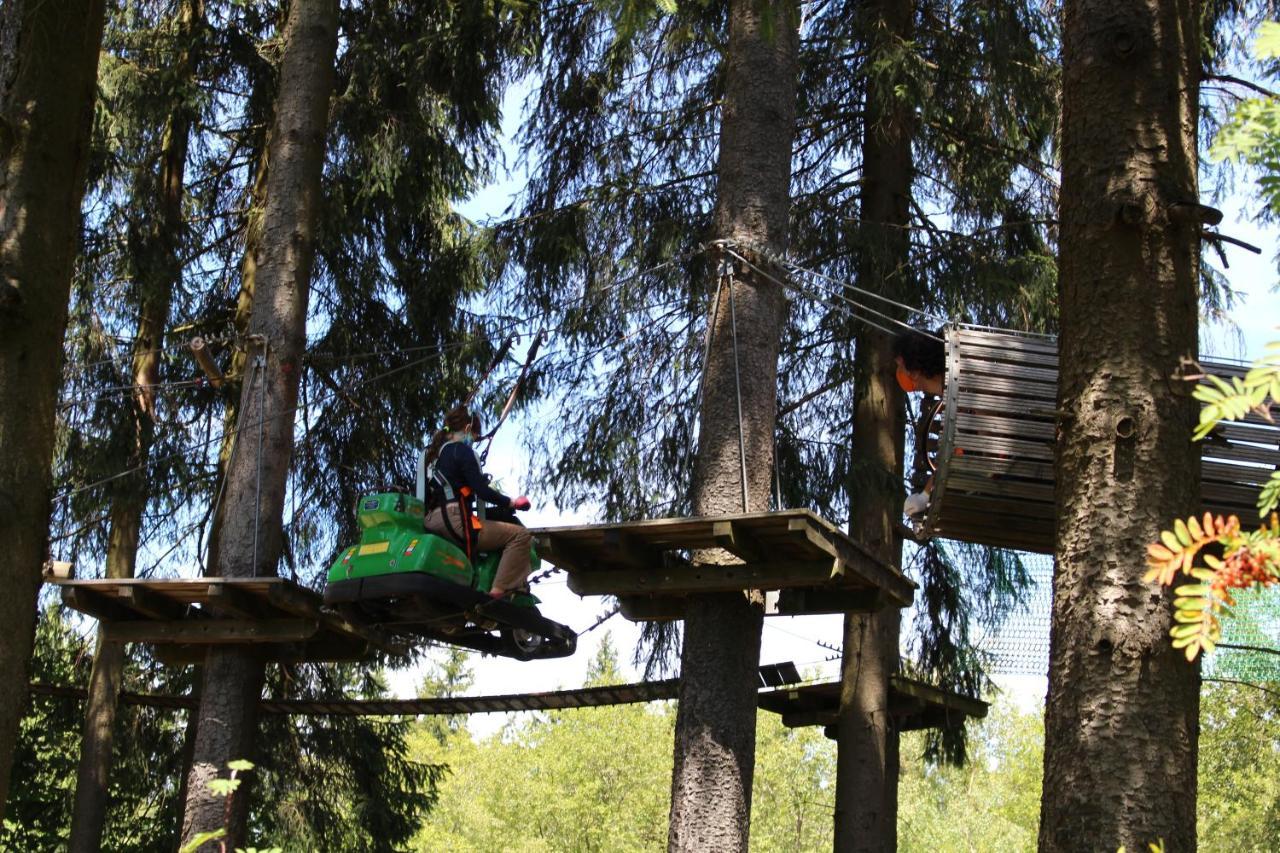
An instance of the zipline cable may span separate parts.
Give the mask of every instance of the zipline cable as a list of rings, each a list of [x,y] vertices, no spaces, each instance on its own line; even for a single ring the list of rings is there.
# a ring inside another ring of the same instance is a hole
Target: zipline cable
[[[948,323],[947,318],[936,315],[919,308],[895,300],[875,292],[832,277],[812,269],[807,268],[795,261],[774,255],[766,248],[752,244],[730,240],[723,243],[729,247],[738,246],[755,253],[780,267],[804,273],[824,280],[843,289],[850,290],[939,323]]]
[[[515,342],[516,336],[511,334],[503,342],[486,370],[462,403],[464,408],[468,408],[484,383],[506,357]]]
[[[731,248],[726,247],[726,251],[758,274],[780,286],[821,302],[832,308],[861,321],[890,335],[896,335],[897,332],[858,314],[847,308],[841,308],[829,301],[822,299],[796,284],[774,276]],[[878,310],[857,302],[842,294],[824,291],[823,295],[833,298],[875,315],[904,329],[910,330],[937,339],[932,333],[919,329]]]

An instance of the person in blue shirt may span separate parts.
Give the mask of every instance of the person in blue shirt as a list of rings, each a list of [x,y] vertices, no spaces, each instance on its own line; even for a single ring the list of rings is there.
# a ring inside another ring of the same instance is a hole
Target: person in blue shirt
[[[525,496],[511,498],[494,489],[482,471],[473,444],[482,432],[480,418],[459,405],[445,415],[445,428],[435,432],[425,461],[434,474],[428,481],[428,505],[423,524],[427,530],[458,543],[471,557],[474,553],[502,551],[499,566],[489,595],[499,599],[514,591],[523,589],[530,570],[531,536],[524,525],[477,516],[476,501],[482,501],[515,520],[511,510],[529,510],[531,501]]]

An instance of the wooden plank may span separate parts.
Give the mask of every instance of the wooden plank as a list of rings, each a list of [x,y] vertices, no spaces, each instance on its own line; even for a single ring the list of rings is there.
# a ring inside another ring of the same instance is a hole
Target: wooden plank
[[[1056,403],[1057,395],[1057,386],[1046,383],[1037,383],[1012,377],[998,376],[976,373],[963,373],[954,380],[957,385],[957,394],[956,405],[967,409],[967,395],[975,391],[982,391],[998,395],[1017,396],[1042,400],[1047,407]]]
[[[1023,441],[1035,440],[1053,442],[1057,436],[1055,424],[1037,421],[1032,422],[1021,419],[971,413],[962,410],[956,413],[955,425],[958,431],[977,434],[1003,435]]]
[[[594,567],[595,561],[573,544],[568,536],[557,533],[540,533],[535,538],[535,547],[540,558],[571,573],[587,572]]]
[[[1274,469],[1254,465],[1205,460],[1201,464],[1201,473],[1202,481],[1218,482],[1258,491],[1270,479]]]
[[[320,624],[315,620],[290,619],[247,620],[242,619],[201,619],[174,621],[134,621],[111,624],[108,640],[115,642],[143,642],[157,644],[171,644],[278,643],[309,639],[316,634]]]
[[[838,721],[838,710],[806,710],[802,711],[786,712],[781,714],[781,721],[785,728],[803,728],[813,726],[835,726]]]
[[[734,521],[716,521],[713,525],[713,537],[719,546],[745,562],[758,562],[764,559],[763,549],[760,544],[747,532],[742,524]]]
[[[535,529],[531,531],[534,535],[553,534],[557,537],[571,538],[582,534],[599,533],[605,529],[619,528],[635,534],[645,530],[672,531],[678,534],[697,529],[709,529],[715,522],[727,520],[744,523],[753,532],[757,532],[756,525],[760,523],[784,524],[788,518],[808,518],[821,521],[816,514],[806,509],[790,509],[778,511],[767,511],[719,516],[669,517],[665,518]]]
[[[1255,445],[1236,442],[1215,442],[1207,439],[1200,443],[1202,459],[1213,459],[1256,463],[1273,469],[1280,465],[1280,450],[1261,447]]]
[[[773,562],[718,565],[699,563],[680,571],[661,571],[611,570],[571,573],[568,580],[569,589],[579,595],[678,595],[694,593],[739,591],[745,589],[779,589],[797,586],[813,586],[829,582],[832,576],[833,560],[801,562]]]
[[[961,382],[965,382],[977,377],[994,377],[1013,380],[1011,387],[1022,385],[1056,389],[1058,381],[1058,368],[1032,366],[1019,362],[969,359],[961,362],[959,376]]]
[[[205,592],[205,599],[209,608],[220,615],[250,619],[264,616],[264,602],[255,596],[234,586],[223,583],[224,584],[209,584]]]
[[[1030,397],[1001,394],[990,394],[965,392],[959,408],[979,415],[998,414],[1008,414],[1020,418],[1054,421],[1059,415],[1056,400],[1051,398]]]
[[[780,589],[777,603],[778,615],[802,615],[875,612],[885,606],[887,597],[883,590],[877,588],[853,589],[810,588]]]
[[[984,477],[997,481],[1005,479],[1026,480],[1052,487],[1054,480],[1054,466],[1051,462],[968,453],[952,457],[948,467],[948,483],[956,476]]]
[[[893,674],[890,678],[890,687],[892,692],[904,697],[912,697],[928,705],[949,709],[973,718],[983,718],[988,714],[989,703],[952,691],[945,690],[923,682]]]
[[[1254,422],[1221,422],[1210,435],[1219,435],[1232,442],[1249,442],[1257,445],[1264,449],[1274,449],[1280,441],[1280,426],[1256,421]],[[1210,437],[1203,441],[1211,441]]]
[[[115,597],[124,605],[147,619],[165,621],[181,620],[189,615],[189,607],[156,591],[152,588],[139,585],[131,585],[118,588]]]
[[[1059,361],[1056,350],[1049,351],[1033,348],[1009,348],[1002,343],[972,341],[961,339],[956,350],[962,362],[981,361],[987,362],[992,361],[1014,362],[1058,371]]]
[[[1043,354],[1056,353],[1058,348],[1056,336],[1006,330],[983,330],[965,327],[961,327],[954,332],[957,343],[965,344],[986,345],[1014,351]]]
[[[795,537],[806,542],[819,552],[828,555],[833,558],[837,557],[836,547],[830,537],[823,535],[821,529],[810,523],[808,519],[799,518],[788,520],[787,529]]]
[[[97,619],[101,622],[125,622],[138,619],[138,614],[125,607],[113,598],[78,582],[61,584],[60,595],[64,605]]]
[[[829,582],[833,572],[846,578],[834,585],[884,585],[890,590],[889,602],[909,603],[915,587],[893,567],[881,561],[834,526],[805,509],[689,519],[656,519],[633,522],[535,530],[539,550],[550,562],[568,568],[570,588],[580,594],[685,594],[689,592],[758,587],[768,589]],[[715,566],[708,561],[672,566],[670,555],[659,569],[649,565],[650,561],[620,565],[612,556],[626,551],[626,544],[664,550],[668,554],[677,549],[695,551],[713,549],[752,556],[767,555],[767,560]],[[805,566],[798,577],[782,567]],[[762,564],[770,567],[764,576],[754,570]],[[726,587],[725,579],[733,574],[737,584]],[[611,536],[612,551],[607,549],[605,535]],[[821,575],[812,567],[822,565]],[[626,537],[616,539],[613,530]]]
[[[987,434],[980,434],[957,429],[954,440],[955,446],[964,450],[964,454],[1005,455],[1017,458],[1053,462],[1055,449],[1052,440],[1025,440]]]
[[[636,596],[621,596],[619,600],[620,611],[625,618],[634,622],[657,621],[676,621],[684,618],[684,603],[681,598],[671,597]]]
[[[885,605],[905,607],[910,605],[914,597],[915,584],[900,573],[897,568],[870,554],[865,547],[841,534],[820,540],[835,552],[837,561],[832,571],[848,579],[859,578],[865,585],[882,590],[885,594],[882,600]]]
[[[947,492],[944,496],[944,500],[952,498],[955,491],[960,490],[978,494],[1020,500],[1029,500],[1052,504],[1054,500],[1054,487],[1052,482],[1033,482],[994,478],[989,476],[960,471],[947,473]]]
[[[611,563],[637,569],[658,569],[664,566],[664,554],[662,550],[644,544],[636,538],[619,529],[602,530],[602,549],[608,556]]]

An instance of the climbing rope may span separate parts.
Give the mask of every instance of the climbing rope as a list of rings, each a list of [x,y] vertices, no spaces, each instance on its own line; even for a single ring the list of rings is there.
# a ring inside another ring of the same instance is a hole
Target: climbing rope
[[[520,372],[494,425],[481,439],[487,443],[479,458],[482,466],[486,462],[495,435],[510,414],[522,389],[540,348],[545,341],[548,334],[544,331],[540,331],[535,337],[530,347]]]

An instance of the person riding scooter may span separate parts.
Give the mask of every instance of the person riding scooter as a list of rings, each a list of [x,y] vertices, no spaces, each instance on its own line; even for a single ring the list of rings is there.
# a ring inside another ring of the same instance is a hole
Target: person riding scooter
[[[425,461],[432,473],[428,481],[428,500],[424,523],[425,529],[459,544],[473,560],[475,553],[501,551],[502,555],[490,593],[493,598],[502,598],[514,591],[524,589],[530,570],[531,535],[523,525],[484,517],[483,506],[477,512],[477,500],[505,511],[530,509],[530,500],[525,496],[511,498],[491,487],[472,445],[481,433],[481,420],[464,406],[457,406],[445,416],[445,428],[436,432],[428,449]]]

